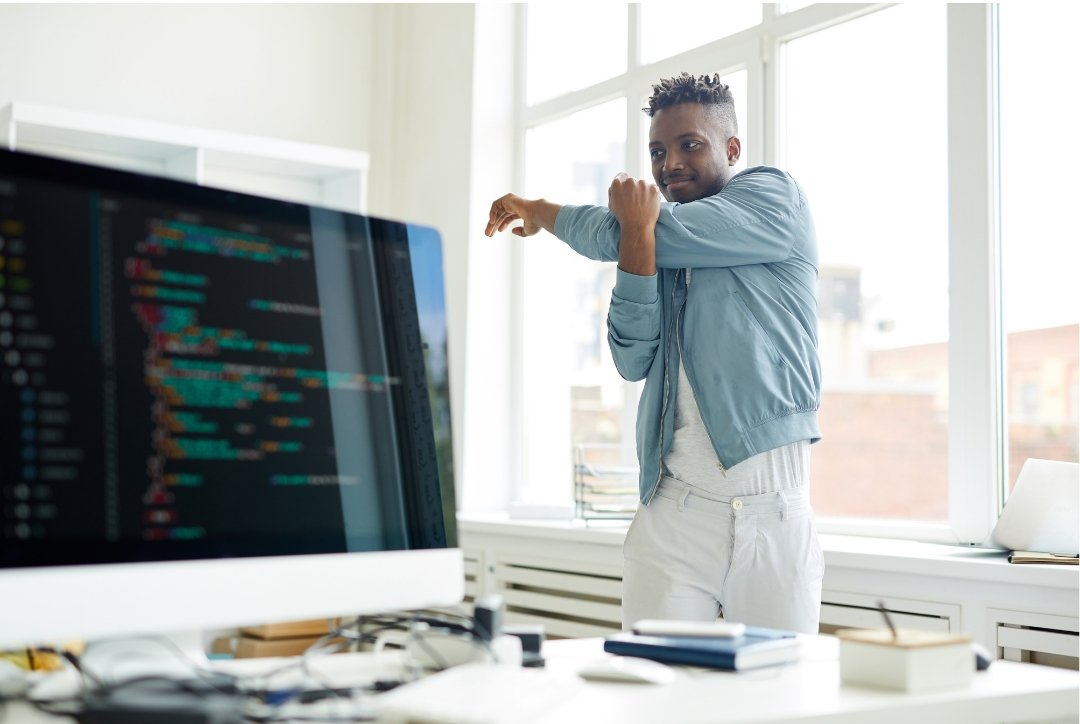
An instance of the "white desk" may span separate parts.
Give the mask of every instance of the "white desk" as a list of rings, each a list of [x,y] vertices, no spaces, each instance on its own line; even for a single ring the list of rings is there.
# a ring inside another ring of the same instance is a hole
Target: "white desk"
[[[858,724],[963,724],[981,722],[1077,721],[1080,711],[1080,673],[1000,660],[983,672],[977,672],[970,687],[960,690],[914,694],[840,685],[837,640],[830,636],[806,636],[799,664],[737,673],[690,668],[681,669],[675,682],[664,686],[589,683],[580,689],[570,704],[545,721],[554,724],[571,711],[575,721],[597,724],[740,722],[828,722]],[[570,672],[598,654],[600,639],[578,639],[547,643],[548,668],[554,676]]]
[[[708,722],[791,722],[855,724],[963,724],[988,722],[1076,721],[1080,715],[1080,673],[999,659],[986,671],[977,673],[971,686],[960,690],[911,694],[839,685],[836,639],[826,636],[806,636],[799,664],[736,673],[681,667],[673,684],[657,685],[581,682],[575,672],[588,661],[606,656],[600,639],[563,640],[545,643],[548,676],[571,678],[580,683],[570,698],[546,714],[537,724],[635,724],[698,724]],[[335,685],[370,681],[376,673],[369,654],[348,654],[323,658],[317,666],[322,678]],[[20,702],[8,706],[6,722],[33,724],[65,722],[70,719],[46,716]],[[245,674],[278,666],[282,660],[241,660],[214,666]]]

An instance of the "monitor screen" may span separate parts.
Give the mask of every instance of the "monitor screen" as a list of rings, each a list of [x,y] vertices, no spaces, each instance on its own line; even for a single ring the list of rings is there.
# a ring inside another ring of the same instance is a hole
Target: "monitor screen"
[[[339,561],[356,577],[347,596],[320,589],[317,602],[204,615],[206,625],[248,622],[350,607],[358,611],[395,600],[380,572],[360,571],[368,553],[442,551],[456,547],[441,240],[430,228],[4,150],[0,162],[0,599],[27,585],[27,597],[62,576],[117,570],[185,571],[198,561],[257,562]],[[210,572],[171,592],[197,602],[223,599],[220,578]],[[462,597],[459,583],[452,590],[400,595],[403,606]]]

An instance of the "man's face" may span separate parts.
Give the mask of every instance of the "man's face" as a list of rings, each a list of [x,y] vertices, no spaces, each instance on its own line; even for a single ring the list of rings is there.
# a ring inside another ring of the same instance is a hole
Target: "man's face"
[[[668,201],[689,202],[716,194],[727,182],[733,174],[733,168],[739,157],[741,146],[738,138],[729,135],[729,130],[700,103],[689,102],[668,106],[653,114],[650,132],[649,150],[654,178],[661,192]]]

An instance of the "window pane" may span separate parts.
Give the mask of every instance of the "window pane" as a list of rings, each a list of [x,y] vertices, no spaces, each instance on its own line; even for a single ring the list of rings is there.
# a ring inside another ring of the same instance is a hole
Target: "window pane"
[[[642,63],[651,63],[677,54],[733,34],[759,24],[762,19],[762,5],[755,3],[696,3],[674,2],[647,2],[640,4]]]
[[[580,89],[625,72],[627,52],[627,11],[624,5],[577,3],[570,10],[563,4],[534,4],[527,5],[526,102],[532,104],[568,92]]]
[[[999,7],[1000,159],[1003,325],[1006,336],[1006,408],[1008,436],[1008,484],[1012,486],[1025,459],[1032,457],[1077,462],[1078,456],[1078,349],[1080,345],[1080,293],[1076,275],[1080,269],[1080,248],[1076,231],[1063,215],[1075,205],[1080,156],[1070,95],[1062,89],[1060,71],[1069,63],[1068,52],[1080,20],[1080,13],[1075,5],[1033,6],[1002,3]]]
[[[520,497],[527,502],[569,500],[572,494],[572,446],[579,443],[622,443],[623,417],[628,387],[616,372],[607,347],[606,316],[615,274],[615,263],[602,264],[580,257],[555,238],[545,233],[524,242],[524,378],[523,408],[526,488]],[[526,131],[526,196],[547,198],[561,203],[607,205],[607,190],[615,174],[625,169],[626,100],[621,98]]]
[[[902,4],[793,41],[785,46],[786,167],[804,186],[816,221],[820,256],[819,309],[823,391],[820,415],[823,439],[812,451],[812,497],[817,514],[939,521],[948,520],[947,418],[948,414],[948,267],[946,65],[946,6]],[[918,38],[918,53],[911,52],[911,38]]]

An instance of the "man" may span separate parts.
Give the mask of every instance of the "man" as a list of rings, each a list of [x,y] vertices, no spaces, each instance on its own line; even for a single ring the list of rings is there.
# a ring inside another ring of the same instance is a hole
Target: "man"
[[[809,445],[821,438],[817,420],[820,386],[816,325],[817,248],[813,224],[803,191],[789,175],[775,168],[757,167],[733,174],[741,150],[731,91],[717,77],[683,75],[659,82],[644,111],[651,117],[649,149],[656,186],[620,174],[609,188],[609,208],[559,205],[508,194],[493,203],[486,232],[489,236],[520,220],[513,233],[526,237],[544,228],[590,259],[619,261],[608,317],[609,343],[617,369],[626,380],[646,380],[638,406],[637,434],[641,503],[624,545],[623,623],[627,628],[642,617],[711,621],[721,613],[727,620],[807,632],[817,632],[823,560],[809,503]]]

